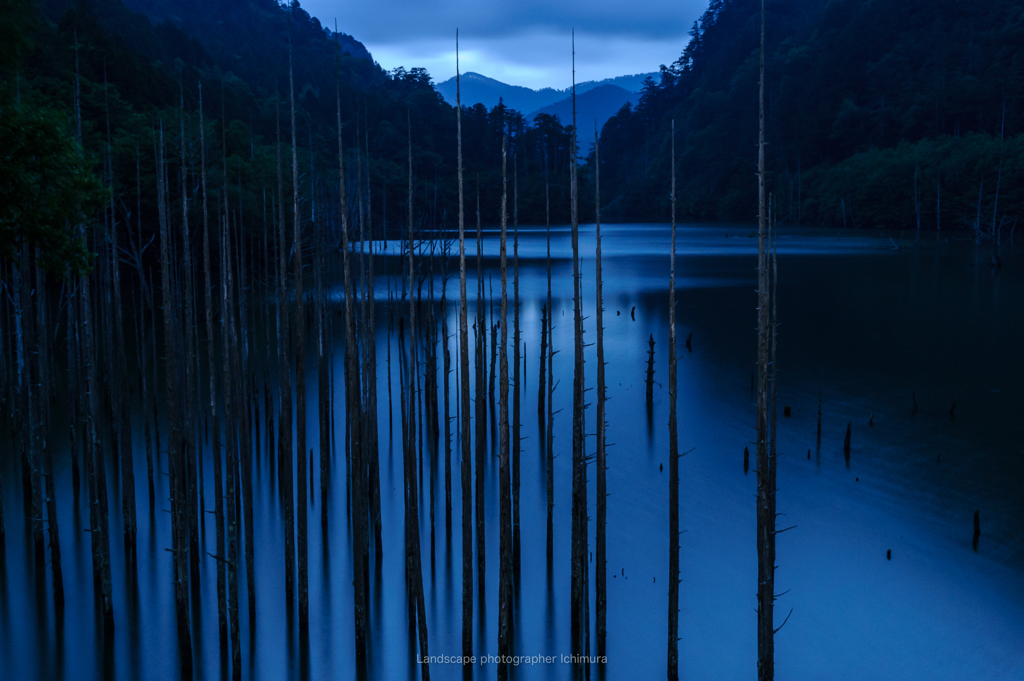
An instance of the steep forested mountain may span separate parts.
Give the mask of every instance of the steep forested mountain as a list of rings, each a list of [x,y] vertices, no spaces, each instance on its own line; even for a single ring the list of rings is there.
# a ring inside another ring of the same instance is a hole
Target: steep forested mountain
[[[598,129],[604,126],[605,122],[625,105],[635,103],[638,95],[614,84],[603,84],[576,95],[575,107],[577,124],[581,131],[592,131],[595,123]],[[539,109],[527,115],[527,120],[532,120],[537,113],[545,113],[556,117],[561,121],[572,124],[573,101],[571,96]]]
[[[768,0],[766,4],[766,106],[768,182],[779,219],[865,226],[940,228],[1010,226],[1024,207],[1021,179],[1024,163],[1024,5],[1009,0],[963,3],[950,0],[893,2],[882,0]],[[696,218],[749,220],[756,212],[757,87],[760,3],[755,0],[714,0],[691,31],[691,40],[679,59],[647,84],[636,107],[625,107],[605,125],[602,137],[602,196],[608,195],[608,212],[618,218],[661,218],[668,214],[668,132],[671,118],[676,120],[683,213]]]

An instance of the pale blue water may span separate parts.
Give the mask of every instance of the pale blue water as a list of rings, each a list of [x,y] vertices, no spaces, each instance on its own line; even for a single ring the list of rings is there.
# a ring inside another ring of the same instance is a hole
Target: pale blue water
[[[779,679],[1020,679],[1024,677],[1024,265],[1019,249],[1003,245],[1001,270],[991,268],[989,244],[889,238],[880,234],[785,230],[779,235],[779,509],[781,527],[796,526],[778,537],[777,622],[793,613],[775,640]],[[677,265],[681,450],[681,527],[680,666],[684,679],[756,679],[754,471],[743,471],[743,449],[754,438],[750,378],[754,362],[756,240],[749,225],[680,227]],[[604,226],[608,432],[608,679],[662,679],[666,655],[668,540],[667,412],[667,296],[669,233],[666,225]],[[167,502],[148,513],[141,421],[136,413],[139,584],[125,584],[116,475],[108,463],[117,631],[106,654],[95,634],[86,500],[73,507],[67,451],[58,449],[57,478],[68,602],[61,635],[50,601],[49,571],[37,580],[21,511],[19,463],[9,454],[3,460],[7,546],[0,573],[0,668],[9,679],[176,678],[177,664]],[[515,653],[522,655],[568,655],[572,312],[569,232],[563,225],[552,236],[556,358],[555,429],[555,554],[549,568],[545,548],[544,468],[539,447],[536,400],[541,307],[546,291],[544,228],[520,229],[521,320],[526,352],[522,399],[522,571],[515,615]],[[350,538],[345,507],[342,401],[339,397],[330,530],[325,544],[320,531],[319,481],[309,510],[310,642],[305,652],[285,608],[283,528],[275,477],[259,456],[255,473],[257,628],[250,640],[241,579],[244,677],[354,679]],[[370,677],[384,680],[418,678],[405,603],[397,337],[391,336],[395,432],[388,434],[386,280],[376,282],[384,559],[371,587]],[[425,461],[420,513],[430,653],[461,653],[461,524],[458,442],[453,445],[453,538],[445,539],[443,465]],[[474,641],[478,654],[497,653],[498,521],[496,460],[487,460],[487,571],[484,603],[476,605]],[[207,558],[193,622],[198,678],[220,678],[213,560]],[[593,225],[582,228],[587,343],[594,342]],[[644,395],[647,337],[656,339],[655,401],[649,427]],[[568,664],[517,668],[514,679],[569,679]],[[495,297],[500,293],[496,235],[486,232],[485,263]],[[309,360],[309,447],[317,447],[315,363]],[[448,285],[450,334],[457,331],[457,258]],[[436,487],[434,558],[427,505],[431,477]],[[470,303],[476,292],[474,242],[467,239]],[[342,326],[335,322],[337,389],[342,384]],[[434,665],[433,679],[461,679],[459,667]],[[457,405],[457,336],[453,336],[452,416]],[[852,422],[852,451],[848,467],[841,448],[847,422]],[[824,413],[820,449],[814,438],[819,389]],[[595,348],[587,348],[587,387],[595,386]],[[982,536],[972,548],[974,510],[981,513]],[[206,550],[215,550],[212,516],[205,533]],[[475,678],[495,678],[492,666],[476,669]],[[63,425],[53,436],[56,447],[67,446]],[[212,461],[206,460],[207,491],[212,489]],[[693,332],[692,354],[682,343]],[[921,408],[912,415],[912,390]],[[592,406],[586,431],[594,433]]]

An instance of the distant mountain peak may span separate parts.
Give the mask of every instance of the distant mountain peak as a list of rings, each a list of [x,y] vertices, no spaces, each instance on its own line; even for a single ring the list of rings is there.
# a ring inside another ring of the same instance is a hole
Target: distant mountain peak
[[[502,100],[506,106],[521,112],[538,112],[563,100],[572,94],[572,86],[564,89],[546,88],[536,90],[522,86],[508,84],[473,71],[461,74],[460,79],[462,104],[470,106],[480,103],[490,109]],[[577,97],[602,86],[614,86],[623,92],[616,96],[620,98],[639,92],[646,77],[655,77],[658,73],[645,73],[619,76],[598,81],[587,81],[575,84]],[[435,85],[437,90],[449,104],[454,105],[456,100],[456,79],[453,77]],[[607,92],[604,99],[609,100]]]

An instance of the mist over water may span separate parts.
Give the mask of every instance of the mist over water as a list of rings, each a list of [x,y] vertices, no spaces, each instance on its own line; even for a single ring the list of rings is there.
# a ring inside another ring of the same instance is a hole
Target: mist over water
[[[786,679],[1014,679],[1024,674],[1024,359],[1024,260],[1015,246],[1003,245],[1001,269],[992,267],[991,246],[929,234],[907,239],[877,233],[782,229],[778,239],[778,497],[778,547],[776,626],[793,613],[775,638],[777,673]],[[755,298],[757,245],[751,225],[681,226],[676,269],[681,467],[680,667],[687,678],[750,679],[756,676],[755,471],[744,472],[743,449],[754,441]],[[668,573],[668,225],[603,225],[608,421],[608,679],[659,679],[665,674]],[[49,433],[64,541],[65,615],[55,622],[49,569],[33,566],[30,528],[23,519],[19,465],[14,456],[3,457],[6,554],[0,565],[0,667],[10,679],[176,679],[178,669],[167,476],[160,475],[152,515],[143,481],[135,485],[139,518],[136,577],[125,570],[116,464],[107,462],[116,630],[111,648],[103,649],[93,603],[87,492],[73,500],[67,432]],[[522,337],[521,572],[516,580],[513,653],[557,657],[554,664],[518,666],[513,679],[570,679],[569,653],[572,328],[571,252],[568,226],[558,226],[551,236],[555,362],[554,555],[547,558],[544,461],[537,412],[541,312],[547,293],[544,227],[518,230]],[[300,645],[297,614],[286,609],[283,516],[277,473],[262,438],[254,460],[256,623],[248,622],[243,572],[239,570],[244,678],[355,678],[350,518],[345,483],[343,288],[339,278],[331,286],[336,434],[327,531],[321,532],[319,466],[309,505],[309,649]],[[397,319],[408,315],[398,242],[378,243],[376,301],[383,561],[371,558],[368,649],[370,679],[419,679],[407,609]],[[461,654],[461,508],[459,427],[452,421],[452,537],[445,536],[444,423],[438,452],[422,447],[419,519],[430,655]],[[486,580],[474,586],[474,645],[477,656],[497,654],[499,517],[495,397],[487,407]],[[192,602],[196,679],[219,679],[228,665],[218,642],[215,561],[204,554],[200,584]],[[448,264],[447,317],[452,364],[450,408],[454,420],[458,403],[458,243]],[[581,226],[586,344],[594,338],[594,230]],[[485,290],[496,322],[501,292],[497,233],[488,229],[484,238]],[[307,351],[308,444],[318,449],[316,362]],[[644,402],[647,340],[656,340],[653,410]],[[136,476],[146,471],[141,412],[133,413]],[[476,302],[475,246],[466,234],[471,326]],[[208,506],[214,480],[209,438],[202,446]],[[459,665],[434,664],[434,679],[463,679]],[[213,517],[209,513],[202,537],[204,552],[216,553]],[[444,268],[435,243],[434,298],[440,302]],[[596,348],[587,347],[587,388],[595,386]],[[249,336],[256,362],[263,356],[263,331]],[[592,454],[595,408],[587,410],[588,453]],[[472,678],[494,678],[496,666],[475,666]],[[60,396],[52,422],[62,424],[65,395]],[[849,422],[852,448],[847,462],[842,443]],[[590,484],[590,536],[593,543],[594,485]],[[822,404],[822,437],[816,441],[818,397]],[[974,544],[974,511],[979,510],[982,534]],[[429,244],[416,255],[425,276]],[[389,310],[387,270],[397,303]]]

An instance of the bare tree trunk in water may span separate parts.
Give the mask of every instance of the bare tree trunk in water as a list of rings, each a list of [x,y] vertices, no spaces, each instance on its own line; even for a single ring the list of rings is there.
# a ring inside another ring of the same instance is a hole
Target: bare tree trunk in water
[[[476,426],[476,462],[475,466],[476,504],[476,514],[478,585],[480,595],[484,593],[485,575],[484,466],[487,455],[486,408],[487,401],[485,372],[486,364],[486,344],[487,332],[484,314],[484,289],[482,273],[482,233],[479,192],[479,175],[477,181],[477,206],[476,210],[477,226],[477,289],[476,358],[476,385],[475,404],[477,421]]]
[[[770,425],[768,486],[770,491],[769,502],[769,516],[771,520],[771,536],[769,564],[774,566],[776,562],[775,543],[777,514],[776,509],[776,492],[777,488],[776,479],[777,465],[776,449],[777,415],[776,384],[777,378],[776,341],[778,323],[776,305],[777,279],[776,234],[775,222],[771,208],[771,198],[769,197],[769,213],[770,227],[769,231],[772,253],[771,289],[770,296],[772,305],[770,326],[771,330],[771,351],[770,360],[771,368],[770,381],[771,421]],[[780,627],[773,629],[773,634],[784,625],[789,616],[788,614]]]
[[[514,274],[513,332],[514,352],[512,419],[512,434],[511,438],[512,452],[512,558],[514,575],[520,575],[520,466],[521,444],[520,383],[521,375],[520,330],[519,309],[520,305],[519,292],[518,229],[518,187],[517,164],[514,156],[514,208],[513,215],[514,237],[513,252]]]
[[[192,674],[192,658],[187,579],[188,575],[187,552],[188,538],[184,507],[185,501],[181,477],[178,473],[181,462],[181,427],[178,409],[178,373],[174,331],[176,324],[173,302],[175,296],[170,265],[169,217],[166,196],[167,181],[165,177],[163,131],[161,126],[157,168],[160,233],[163,320],[166,381],[167,417],[169,429],[167,446],[169,466],[171,472],[172,530],[174,541],[174,574],[178,643],[183,676],[190,678]],[[97,466],[97,477],[103,473]],[[101,461],[103,456],[97,456],[97,461]]]
[[[327,494],[329,477],[330,445],[331,399],[326,352],[326,325],[325,321],[326,303],[323,275],[324,263],[324,247],[323,220],[322,216],[315,224],[315,244],[314,267],[315,289],[315,308],[317,343],[318,402],[320,483],[321,523],[325,544],[327,540],[328,512]]]
[[[121,456],[122,507],[126,553],[130,556],[129,560],[134,564],[134,554],[137,531],[133,451],[131,432],[131,423],[128,405],[128,373],[124,340],[124,331],[120,277],[120,262],[116,255],[118,249],[116,225],[116,221],[112,221],[111,226],[112,251],[111,264],[115,319],[115,351],[117,358],[117,376],[113,377],[111,382],[116,384],[117,402],[115,407],[119,412],[119,444]],[[185,225],[187,239],[187,221]]]
[[[21,389],[23,405],[19,420],[24,423],[23,458],[22,462],[26,496],[26,515],[31,521],[32,537],[36,564],[41,567],[45,562],[44,526],[42,504],[41,458],[39,448],[42,431],[38,416],[38,333],[33,308],[33,289],[30,247],[23,242],[20,249],[20,264],[16,269],[15,288],[16,308],[20,329],[18,341],[21,348],[21,356],[24,365]]]
[[[366,676],[366,632],[367,624],[365,578],[363,571],[366,542],[367,518],[362,458],[363,445],[361,432],[362,414],[360,382],[357,360],[357,347],[355,335],[354,302],[351,275],[348,215],[345,187],[345,175],[340,108],[340,80],[337,87],[337,116],[339,159],[339,184],[346,319],[345,373],[347,420],[350,430],[350,475],[349,486],[352,506],[354,589],[354,609],[357,677],[363,680]]]
[[[113,634],[114,623],[108,530],[108,518],[102,503],[102,489],[104,485],[104,469],[101,464],[103,458],[96,427],[99,409],[98,400],[98,381],[96,373],[96,359],[94,350],[91,284],[90,278],[87,274],[81,280],[82,288],[80,298],[83,342],[82,353],[86,383],[85,388],[87,409],[85,435],[88,484],[90,489],[90,533],[93,556],[94,576],[102,609],[105,634]],[[191,648],[189,644],[186,666],[184,654],[182,661],[183,675],[186,669],[191,670]],[[184,649],[182,633],[179,629],[179,644]],[[185,623],[185,640],[188,641],[187,617]]]
[[[81,359],[79,332],[79,290],[80,284],[77,277],[72,278],[70,269],[65,273],[70,284],[67,303],[67,325],[66,329],[67,349],[68,385],[70,397],[70,435],[73,495],[77,506],[80,490],[79,444],[84,445],[84,430],[80,428],[84,418],[84,411],[80,383],[81,377],[79,368]],[[142,364],[142,380],[143,406],[148,392],[146,388],[146,361],[144,349],[140,348],[140,356]],[[147,456],[150,463],[150,505],[153,505],[152,458],[148,440],[148,419],[145,419],[147,435]],[[2,545],[2,515],[0,515],[0,545]],[[143,321],[141,301],[139,311],[140,328]],[[76,236],[81,232],[80,226],[76,226],[75,232]],[[4,356],[2,348],[0,343],[0,356]],[[140,281],[143,274],[140,270]]]
[[[673,118],[671,129],[671,162],[671,231],[669,303],[669,375],[668,380],[669,402],[669,456],[670,478],[669,503],[669,573],[668,596],[668,680],[673,681],[679,678],[678,659],[679,579],[679,464],[677,418],[677,373],[675,307],[676,202],[675,149],[675,127]]]
[[[597,389],[596,470],[596,499],[595,562],[597,656],[601,657],[606,655],[607,610],[606,541],[607,510],[606,455],[605,433],[606,429],[606,397],[603,324],[603,285],[601,225],[600,221],[599,138],[595,127],[595,207],[596,229],[596,314]]]
[[[236,341],[233,326],[233,312],[231,304],[231,238],[229,225],[230,213],[226,210],[222,220],[221,261],[222,340],[225,351],[222,361],[223,367],[226,469],[226,489],[228,516],[227,530],[228,540],[227,567],[228,585],[228,602],[230,633],[232,678],[236,681],[241,680],[241,659],[238,604],[238,531],[237,494],[238,486],[236,481],[237,463],[237,446],[235,434],[238,419],[235,409],[231,358],[234,353]]]
[[[540,343],[539,366],[538,396],[537,400],[538,404],[538,420],[543,426],[544,422],[546,399],[546,367],[547,343],[548,309],[546,305],[542,303],[541,334]]]
[[[217,406],[216,352],[213,322],[212,284],[210,257],[209,221],[205,143],[205,127],[203,115],[202,86],[199,82],[199,111],[201,162],[201,189],[203,208],[203,248],[204,286],[204,323],[207,345],[209,384],[209,413],[212,418],[212,452],[214,463],[214,514],[216,529],[216,547],[217,557],[222,559],[224,555],[225,539],[223,492],[222,454],[220,443],[220,424]],[[219,639],[222,650],[228,644],[226,589],[226,563],[222,560],[216,560],[216,571]]]
[[[239,178],[238,249],[241,256],[239,260],[238,307],[237,321],[242,332],[234,334],[236,371],[240,394],[241,420],[240,456],[239,460],[244,532],[244,546],[246,573],[248,609],[250,622],[255,622],[255,600],[256,592],[254,570],[255,561],[254,554],[252,462],[253,442],[253,421],[250,407],[252,398],[250,379],[248,341],[250,327],[247,322],[246,279],[246,262],[242,223],[242,195],[241,176]],[[239,336],[242,340],[241,348],[237,347]],[[250,627],[250,637],[254,633]],[[240,350],[241,358],[237,357]]]
[[[554,505],[553,484],[553,395],[554,388],[553,375],[553,318],[551,264],[551,244],[549,185],[546,177],[545,184],[546,218],[547,278],[548,339],[547,421],[545,450],[547,527],[547,557],[550,564],[553,554],[553,509]]]
[[[51,568],[55,610],[58,617],[62,619],[65,603],[58,518],[53,471],[53,458],[48,435],[50,431],[50,382],[49,373],[51,358],[48,339],[49,335],[47,283],[44,269],[38,264],[39,252],[37,248],[35,252],[36,266],[36,283],[39,338],[37,357],[38,385],[41,393],[39,403],[39,423],[40,429],[39,446],[41,453],[47,512],[47,527],[50,540]]]
[[[574,337],[572,476],[572,497],[573,501],[571,543],[572,560],[571,575],[571,647],[573,655],[581,656],[585,654],[585,643],[589,629],[589,618],[587,614],[587,576],[588,562],[586,469],[584,426],[584,358],[581,277],[579,255],[579,234],[577,193],[577,151],[574,72],[573,66],[573,131],[570,146],[571,226],[573,261]],[[575,664],[573,670],[575,679],[583,680],[587,671],[587,665]]]
[[[293,486],[291,471],[293,455],[292,432],[292,409],[290,369],[290,347],[291,343],[288,307],[286,227],[281,159],[280,126],[280,115],[277,119],[277,153],[278,201],[278,281],[279,313],[281,328],[279,341],[280,355],[280,370],[279,383],[281,392],[278,437],[279,472],[284,512],[286,603],[290,611],[295,593],[295,564]]]
[[[195,378],[193,371],[192,341],[194,324],[193,309],[191,242],[188,218],[188,200],[183,97],[182,95],[180,112],[181,152],[180,184],[182,195],[182,239],[184,294],[183,304],[185,309],[184,330],[184,358],[185,386],[183,403],[182,444],[183,465],[181,471],[184,478],[186,513],[188,527],[191,580],[198,588],[199,580],[199,540],[198,536],[195,444],[196,434],[193,403],[195,391]],[[130,435],[121,438],[123,443],[121,458],[125,477],[131,477],[132,513],[134,523],[134,486],[131,462],[131,440]],[[114,276],[115,302],[118,319],[118,356],[124,358],[123,345],[121,339],[119,278]],[[130,423],[122,422],[122,430],[130,427]],[[134,528],[130,542],[134,546]],[[129,541],[126,528],[126,546]],[[112,261],[115,272],[117,263]],[[128,485],[124,485],[126,495]]]
[[[499,559],[499,612],[498,643],[499,657],[504,658],[510,654],[511,647],[509,626],[511,618],[511,551],[512,527],[510,489],[509,440],[508,406],[509,378],[507,350],[508,337],[507,252],[507,198],[506,157],[507,136],[504,136],[502,148],[502,182],[500,260],[501,272],[501,320],[499,408],[499,494],[500,536]],[[508,679],[508,665],[499,661],[497,672],[499,681]]]
[[[649,411],[653,402],[654,366],[654,354],[655,342],[653,338],[653,334],[651,334],[648,341],[649,347],[647,368],[646,389],[646,395],[648,406]]]
[[[443,361],[444,376],[443,381],[444,398],[443,415],[445,426],[445,475],[446,539],[450,544],[452,524],[452,467],[451,463],[452,445],[451,419],[450,412],[450,389],[451,355],[449,345],[450,337],[448,333],[446,289],[447,279],[446,273],[445,286],[442,291],[441,307],[442,311]]]
[[[764,34],[765,10],[763,0],[761,6],[759,109],[758,182],[759,213],[758,234],[758,327],[757,446],[756,450],[757,486],[758,618],[758,681],[771,681],[774,677],[774,652],[773,635],[775,518],[772,513],[775,491],[772,487],[774,476],[771,469],[775,464],[769,454],[768,393],[770,337],[769,320],[769,283],[764,153],[764,55],[765,51]]]
[[[297,506],[298,514],[298,587],[300,632],[308,634],[308,589],[307,518],[305,380],[304,343],[305,318],[303,286],[301,221],[299,209],[299,185],[297,155],[295,100],[291,42],[289,42],[289,91],[291,103],[292,170],[293,188],[293,274],[295,281],[295,333],[296,435],[297,469],[296,480],[298,488]]]
[[[79,294],[83,371],[85,378],[85,408],[84,451],[87,480],[89,490],[90,536],[95,592],[103,614],[105,633],[113,631],[112,592],[109,575],[109,554],[105,553],[103,538],[106,519],[101,513],[99,498],[99,485],[96,459],[101,456],[96,429],[96,422],[98,410],[97,385],[92,330],[92,302],[90,274],[80,278],[81,289]]]
[[[364,131],[366,145],[367,163],[367,227],[370,235],[369,242],[368,275],[366,279],[368,306],[368,325],[365,342],[367,363],[366,378],[368,429],[366,433],[369,461],[370,489],[376,554],[378,566],[383,558],[379,452],[377,417],[376,351],[375,328],[376,323],[375,306],[374,263],[372,229],[372,196],[370,182],[370,165],[368,127]]]
[[[411,556],[411,585],[417,606],[418,633],[421,661],[420,669],[422,681],[429,681],[428,646],[428,635],[425,608],[421,561],[418,505],[417,480],[414,469],[415,411],[416,395],[409,393],[409,435],[406,453],[406,502],[409,515],[409,535],[407,539],[407,550]],[[416,371],[415,300],[413,296],[415,273],[413,257],[414,249],[413,222],[413,193],[411,123],[411,118],[407,118],[408,141],[409,203],[409,233],[408,256],[410,304],[410,333],[411,351],[410,371],[414,377]],[[414,383],[410,379],[410,387]]]
[[[498,324],[491,324],[491,342],[490,349],[491,357],[490,361],[489,386],[487,394],[491,404],[492,416],[492,449],[495,438],[494,429],[493,403],[495,392],[496,362],[497,358],[497,344]],[[493,288],[490,287],[487,306],[489,309],[493,304]],[[489,310],[489,314],[493,317],[493,310]]]
[[[12,298],[14,335],[15,365],[16,414],[14,420],[14,437],[20,450],[21,460],[23,510],[26,517],[34,518],[31,507],[32,491],[32,466],[29,456],[29,442],[30,434],[26,435],[25,421],[28,417],[27,392],[31,377],[27,376],[26,355],[26,339],[24,309],[24,300],[30,288],[22,283],[22,268],[26,264],[20,256],[18,262],[11,262],[13,292]],[[25,246],[19,250],[24,251]]]
[[[458,156],[460,293],[459,327],[461,430],[462,546],[463,571],[462,576],[462,653],[465,660],[472,656],[473,585],[472,566],[472,534],[471,459],[472,455],[471,432],[468,338],[468,320],[465,241],[464,192],[463,176],[460,77],[458,69],[458,37],[457,33],[457,134]]]

